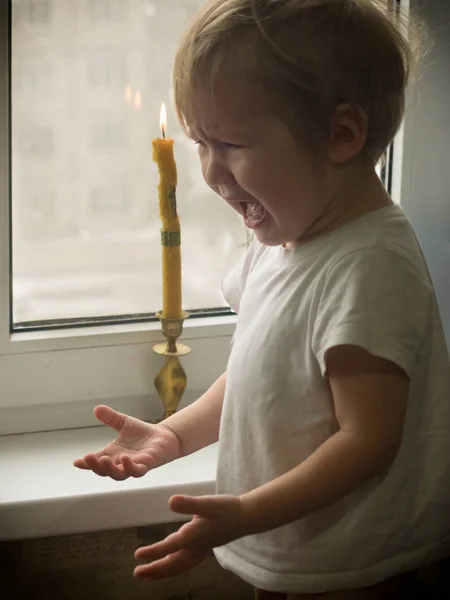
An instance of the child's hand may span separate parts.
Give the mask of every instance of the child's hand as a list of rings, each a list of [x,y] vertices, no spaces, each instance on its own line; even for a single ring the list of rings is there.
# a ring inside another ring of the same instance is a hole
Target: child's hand
[[[91,470],[101,476],[108,476],[116,480],[123,480],[129,477],[141,477],[151,469],[180,457],[180,446],[178,438],[170,429],[161,425],[153,425],[118,412],[108,406],[97,406],[94,411],[95,416],[103,423],[115,429],[118,433],[116,439],[101,450],[94,453],[88,453],[84,457],[76,459],[73,464],[80,469]]]
[[[196,496],[173,496],[169,501],[169,506],[174,512],[193,515],[192,520],[184,525],[176,532],[170,535],[165,539],[152,545],[140,548],[135,552],[135,558],[149,561],[151,563],[137,566],[134,572],[135,577],[154,580],[167,578],[178,574],[199,564],[206,556],[211,554],[212,548],[220,546],[245,535],[240,498],[232,495]]]

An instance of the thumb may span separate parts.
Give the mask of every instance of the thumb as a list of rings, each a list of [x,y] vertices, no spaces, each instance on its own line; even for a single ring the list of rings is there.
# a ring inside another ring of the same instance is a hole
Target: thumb
[[[127,415],[114,410],[110,407],[105,405],[100,405],[95,407],[94,414],[98,420],[108,426],[113,428],[117,431],[120,432],[125,422]]]
[[[179,495],[170,497],[169,502],[169,506],[172,511],[181,514],[188,514],[192,515],[194,514],[205,517],[216,517],[220,511],[220,505],[219,498],[214,495],[207,496],[209,495],[194,497],[196,496]]]

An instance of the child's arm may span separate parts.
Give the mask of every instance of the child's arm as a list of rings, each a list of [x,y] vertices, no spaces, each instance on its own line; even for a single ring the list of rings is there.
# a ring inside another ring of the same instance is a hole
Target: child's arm
[[[185,408],[164,420],[161,424],[170,429],[179,439],[181,451],[180,455],[185,456],[213,443],[218,441],[220,421],[225,391],[226,379],[226,373],[223,373],[202,396],[193,403]]]
[[[241,496],[241,504],[246,531],[242,535],[267,531],[302,518],[333,503],[351,492],[387,468],[395,457],[401,442],[408,392],[409,382],[405,373],[392,362],[373,356],[357,346],[340,346],[331,349],[327,354],[327,370],[340,430],[317,449],[309,458],[287,473],[264,485]]]
[[[239,497],[226,495],[193,497],[189,496],[173,496],[169,504],[173,511],[182,514],[195,515],[193,519],[162,541],[137,550],[135,557],[150,562],[135,569],[135,577],[158,579],[175,575],[199,563],[208,553],[210,549],[247,535],[263,532],[291,523],[327,506],[343,497],[389,466],[396,454],[400,445],[408,394],[408,380],[404,372],[391,362],[378,358],[355,346],[339,346],[327,352],[327,369],[340,430],[323,444],[307,459],[289,472],[262,486]]]
[[[94,410],[95,416],[103,423],[117,431],[117,438],[100,450],[88,453],[74,461],[74,466],[81,469],[90,470],[101,476],[108,476],[117,480],[123,480],[129,477],[142,477],[150,470],[193,452],[218,440],[219,426],[225,388],[225,373],[195,402],[159,424],[148,423],[118,412],[107,406],[97,406]]]

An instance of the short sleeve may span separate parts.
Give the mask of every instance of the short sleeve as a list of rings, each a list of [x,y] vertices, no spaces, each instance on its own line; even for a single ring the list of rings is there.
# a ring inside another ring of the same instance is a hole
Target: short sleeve
[[[363,348],[372,354],[394,362],[410,376],[416,360],[429,331],[433,293],[433,289],[424,267],[386,250],[369,248],[344,256],[331,266],[323,281],[317,305],[312,337],[312,349],[318,361],[322,375],[326,375],[326,353],[330,348],[340,345],[355,345]]]
[[[239,307],[241,298],[244,291],[247,279],[254,264],[260,255],[264,248],[256,239],[247,249],[245,253],[242,257],[224,278],[222,285],[222,294],[227,304],[231,307],[234,312],[239,313]]]

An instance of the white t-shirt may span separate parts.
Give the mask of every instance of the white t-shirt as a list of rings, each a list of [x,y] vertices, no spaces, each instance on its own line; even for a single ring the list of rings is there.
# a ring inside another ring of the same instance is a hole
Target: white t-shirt
[[[214,550],[219,563],[259,589],[291,593],[315,593],[370,585],[450,552],[450,365],[433,286],[413,229],[401,208],[395,205],[372,212],[305,245],[290,250],[255,243],[224,282],[224,296],[239,316],[227,370],[227,382],[220,429],[217,492],[239,495],[266,483],[298,465],[338,429],[325,366],[325,352],[334,345],[353,344],[399,365],[410,377],[410,394],[401,448],[392,466],[370,482],[327,508],[293,523],[262,534],[248,536]]]

